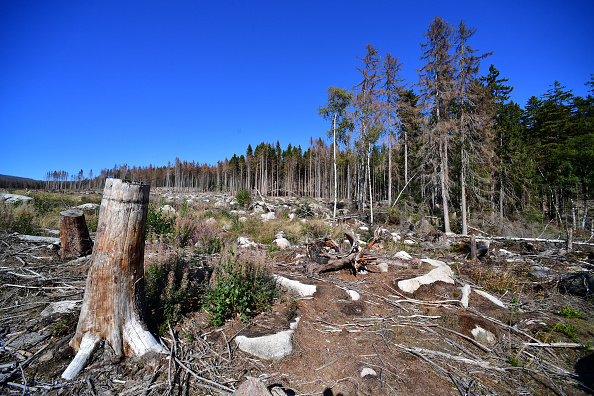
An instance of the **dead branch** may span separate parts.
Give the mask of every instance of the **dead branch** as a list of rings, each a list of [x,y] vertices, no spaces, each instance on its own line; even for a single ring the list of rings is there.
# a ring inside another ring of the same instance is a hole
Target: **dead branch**
[[[308,274],[312,275],[314,263],[319,264],[315,270],[316,274],[348,268],[352,270],[353,274],[360,270],[365,268],[368,263],[376,260],[378,257],[364,257],[381,237],[383,228],[378,227],[374,233],[374,237],[362,250],[360,247],[360,242],[354,233],[350,230],[345,230],[344,237],[350,242],[350,249],[347,251],[343,251],[340,244],[328,237],[319,238],[306,242],[306,252],[308,259]]]

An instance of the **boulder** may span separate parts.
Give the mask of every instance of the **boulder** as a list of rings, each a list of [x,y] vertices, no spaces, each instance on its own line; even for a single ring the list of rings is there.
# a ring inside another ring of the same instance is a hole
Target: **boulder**
[[[92,211],[97,211],[100,209],[100,205],[99,204],[89,203],[85,203],[87,204],[83,204],[76,207],[81,210],[85,211],[94,212]]]
[[[9,203],[14,204],[18,202],[21,203],[28,203],[32,202],[33,198],[31,197],[16,194],[0,193],[0,199],[3,199],[5,203]]]
[[[370,368],[364,367],[366,368],[363,368],[360,374],[361,378],[363,378],[366,376],[372,376],[376,377],[377,375],[376,371]]]
[[[235,391],[232,396],[272,396],[267,387],[263,384],[261,380],[252,377],[248,377]]]
[[[384,262],[382,262],[377,264],[377,268],[381,271],[379,272],[388,272],[388,268],[389,268],[388,264]]]
[[[358,301],[360,298],[360,294],[357,292],[353,290],[348,290],[346,291],[350,298],[354,301]]]
[[[412,258],[412,256],[406,252],[404,251],[400,251],[394,255],[396,256],[394,257],[404,260],[411,260]]]
[[[239,237],[237,241],[240,246],[241,247],[245,248],[249,247],[253,247],[257,245],[252,241],[245,237]]]
[[[274,241],[277,246],[282,249],[285,249],[291,246],[291,244],[286,238],[282,237],[275,239],[275,241]]]
[[[276,217],[275,212],[267,212],[269,213],[264,213],[260,214],[261,217],[263,221],[273,220],[277,218]]]
[[[594,273],[590,272],[579,272],[566,275],[560,280],[557,287],[560,292],[584,297],[585,296],[594,294]]]
[[[427,274],[410,279],[404,280],[398,282],[398,287],[405,292],[412,293],[416,291],[421,285],[430,284],[438,281],[442,281],[447,283],[454,284],[452,269],[444,262],[438,260],[428,259],[423,259],[422,261],[430,264],[436,267]]]
[[[278,360],[288,355],[292,352],[292,335],[298,324],[300,318],[296,318],[296,321],[290,324],[290,329],[274,334],[265,336],[249,338],[245,336],[238,336],[234,339],[236,343],[241,350],[263,359],[272,360]]]

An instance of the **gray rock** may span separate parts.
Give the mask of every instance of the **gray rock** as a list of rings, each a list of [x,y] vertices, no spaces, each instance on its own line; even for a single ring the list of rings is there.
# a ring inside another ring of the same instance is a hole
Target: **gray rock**
[[[365,367],[366,368],[363,368],[360,374],[361,378],[363,378],[366,376],[377,376],[377,373],[373,369]]]
[[[264,384],[258,379],[252,377],[248,377],[235,391],[232,396],[272,396]]]
[[[578,273],[568,274],[561,279],[558,284],[558,289],[561,293],[565,293],[580,296],[585,296],[594,294],[594,273],[590,272],[580,272]]]
[[[25,203],[30,203],[33,199],[33,198],[26,196],[15,194],[0,193],[0,199],[4,199],[5,203],[9,203],[14,204],[18,202]]]
[[[292,335],[299,321],[297,317],[295,322],[291,323],[290,329],[274,334],[265,336],[249,338],[245,336],[236,336],[235,341],[239,348],[243,351],[267,360],[278,360],[286,356],[292,352]]]
[[[283,249],[287,248],[291,246],[291,244],[286,238],[282,237],[280,238],[278,238],[274,241],[279,248]]]
[[[63,301],[53,302],[48,305],[40,314],[42,317],[46,317],[56,313],[61,314],[73,312],[77,309],[77,306],[83,301],[79,300],[77,301]]]
[[[382,262],[377,264],[377,268],[381,271],[379,272],[388,272],[388,268],[389,268],[388,264],[384,262]]]

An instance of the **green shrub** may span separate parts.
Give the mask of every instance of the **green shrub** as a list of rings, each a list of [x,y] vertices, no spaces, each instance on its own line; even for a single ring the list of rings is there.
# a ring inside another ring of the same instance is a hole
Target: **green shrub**
[[[202,289],[201,284],[204,278],[204,274],[198,266],[170,250],[165,246],[165,251],[158,255],[157,261],[146,266],[145,273],[145,288],[147,312],[149,320],[158,327],[160,333],[167,329],[167,324],[178,322],[182,314],[197,309]]]
[[[570,324],[555,323],[555,324],[549,327],[548,330],[550,332],[555,332],[563,334],[569,337],[574,339],[577,338],[578,329],[577,328]]]
[[[214,223],[210,223],[204,219],[195,224],[191,241],[194,245],[196,252],[204,254],[220,253],[223,245],[223,240],[219,233],[218,226]]]
[[[561,312],[559,312],[560,315],[568,318],[578,318],[582,316],[582,313],[574,310],[571,307],[567,306],[567,307],[561,310]]]
[[[274,279],[264,267],[246,260],[236,259],[234,252],[230,250],[230,255],[223,258],[215,273],[215,282],[206,290],[203,306],[208,312],[209,324],[214,325],[221,325],[228,319],[239,317],[246,319],[269,309],[273,301],[278,295],[276,284]]]
[[[146,227],[146,231],[147,235],[153,233],[158,235],[162,235],[170,233],[172,231],[175,220],[175,215],[166,213],[163,212],[162,208],[157,209],[154,205],[150,204],[148,208]]]
[[[239,191],[236,195],[236,199],[239,205],[243,207],[244,207],[250,204],[252,200],[251,193],[246,189]]]

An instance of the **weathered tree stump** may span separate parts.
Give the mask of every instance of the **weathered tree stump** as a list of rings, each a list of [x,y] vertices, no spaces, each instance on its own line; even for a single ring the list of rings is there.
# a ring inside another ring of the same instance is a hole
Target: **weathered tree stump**
[[[98,223],[96,239],[89,270],[82,307],[76,331],[69,345],[78,353],[62,375],[63,379],[72,379],[82,369],[98,342],[102,339],[107,340],[117,355],[140,356],[150,351],[163,352],[163,348],[148,330],[144,321],[144,270],[143,265],[145,241],[145,233],[150,187],[136,183],[107,178],[102,200]]]
[[[90,254],[92,249],[92,245],[85,219],[84,213],[79,210],[72,209],[66,211],[60,212],[61,257],[63,259],[67,259],[78,258]]]

